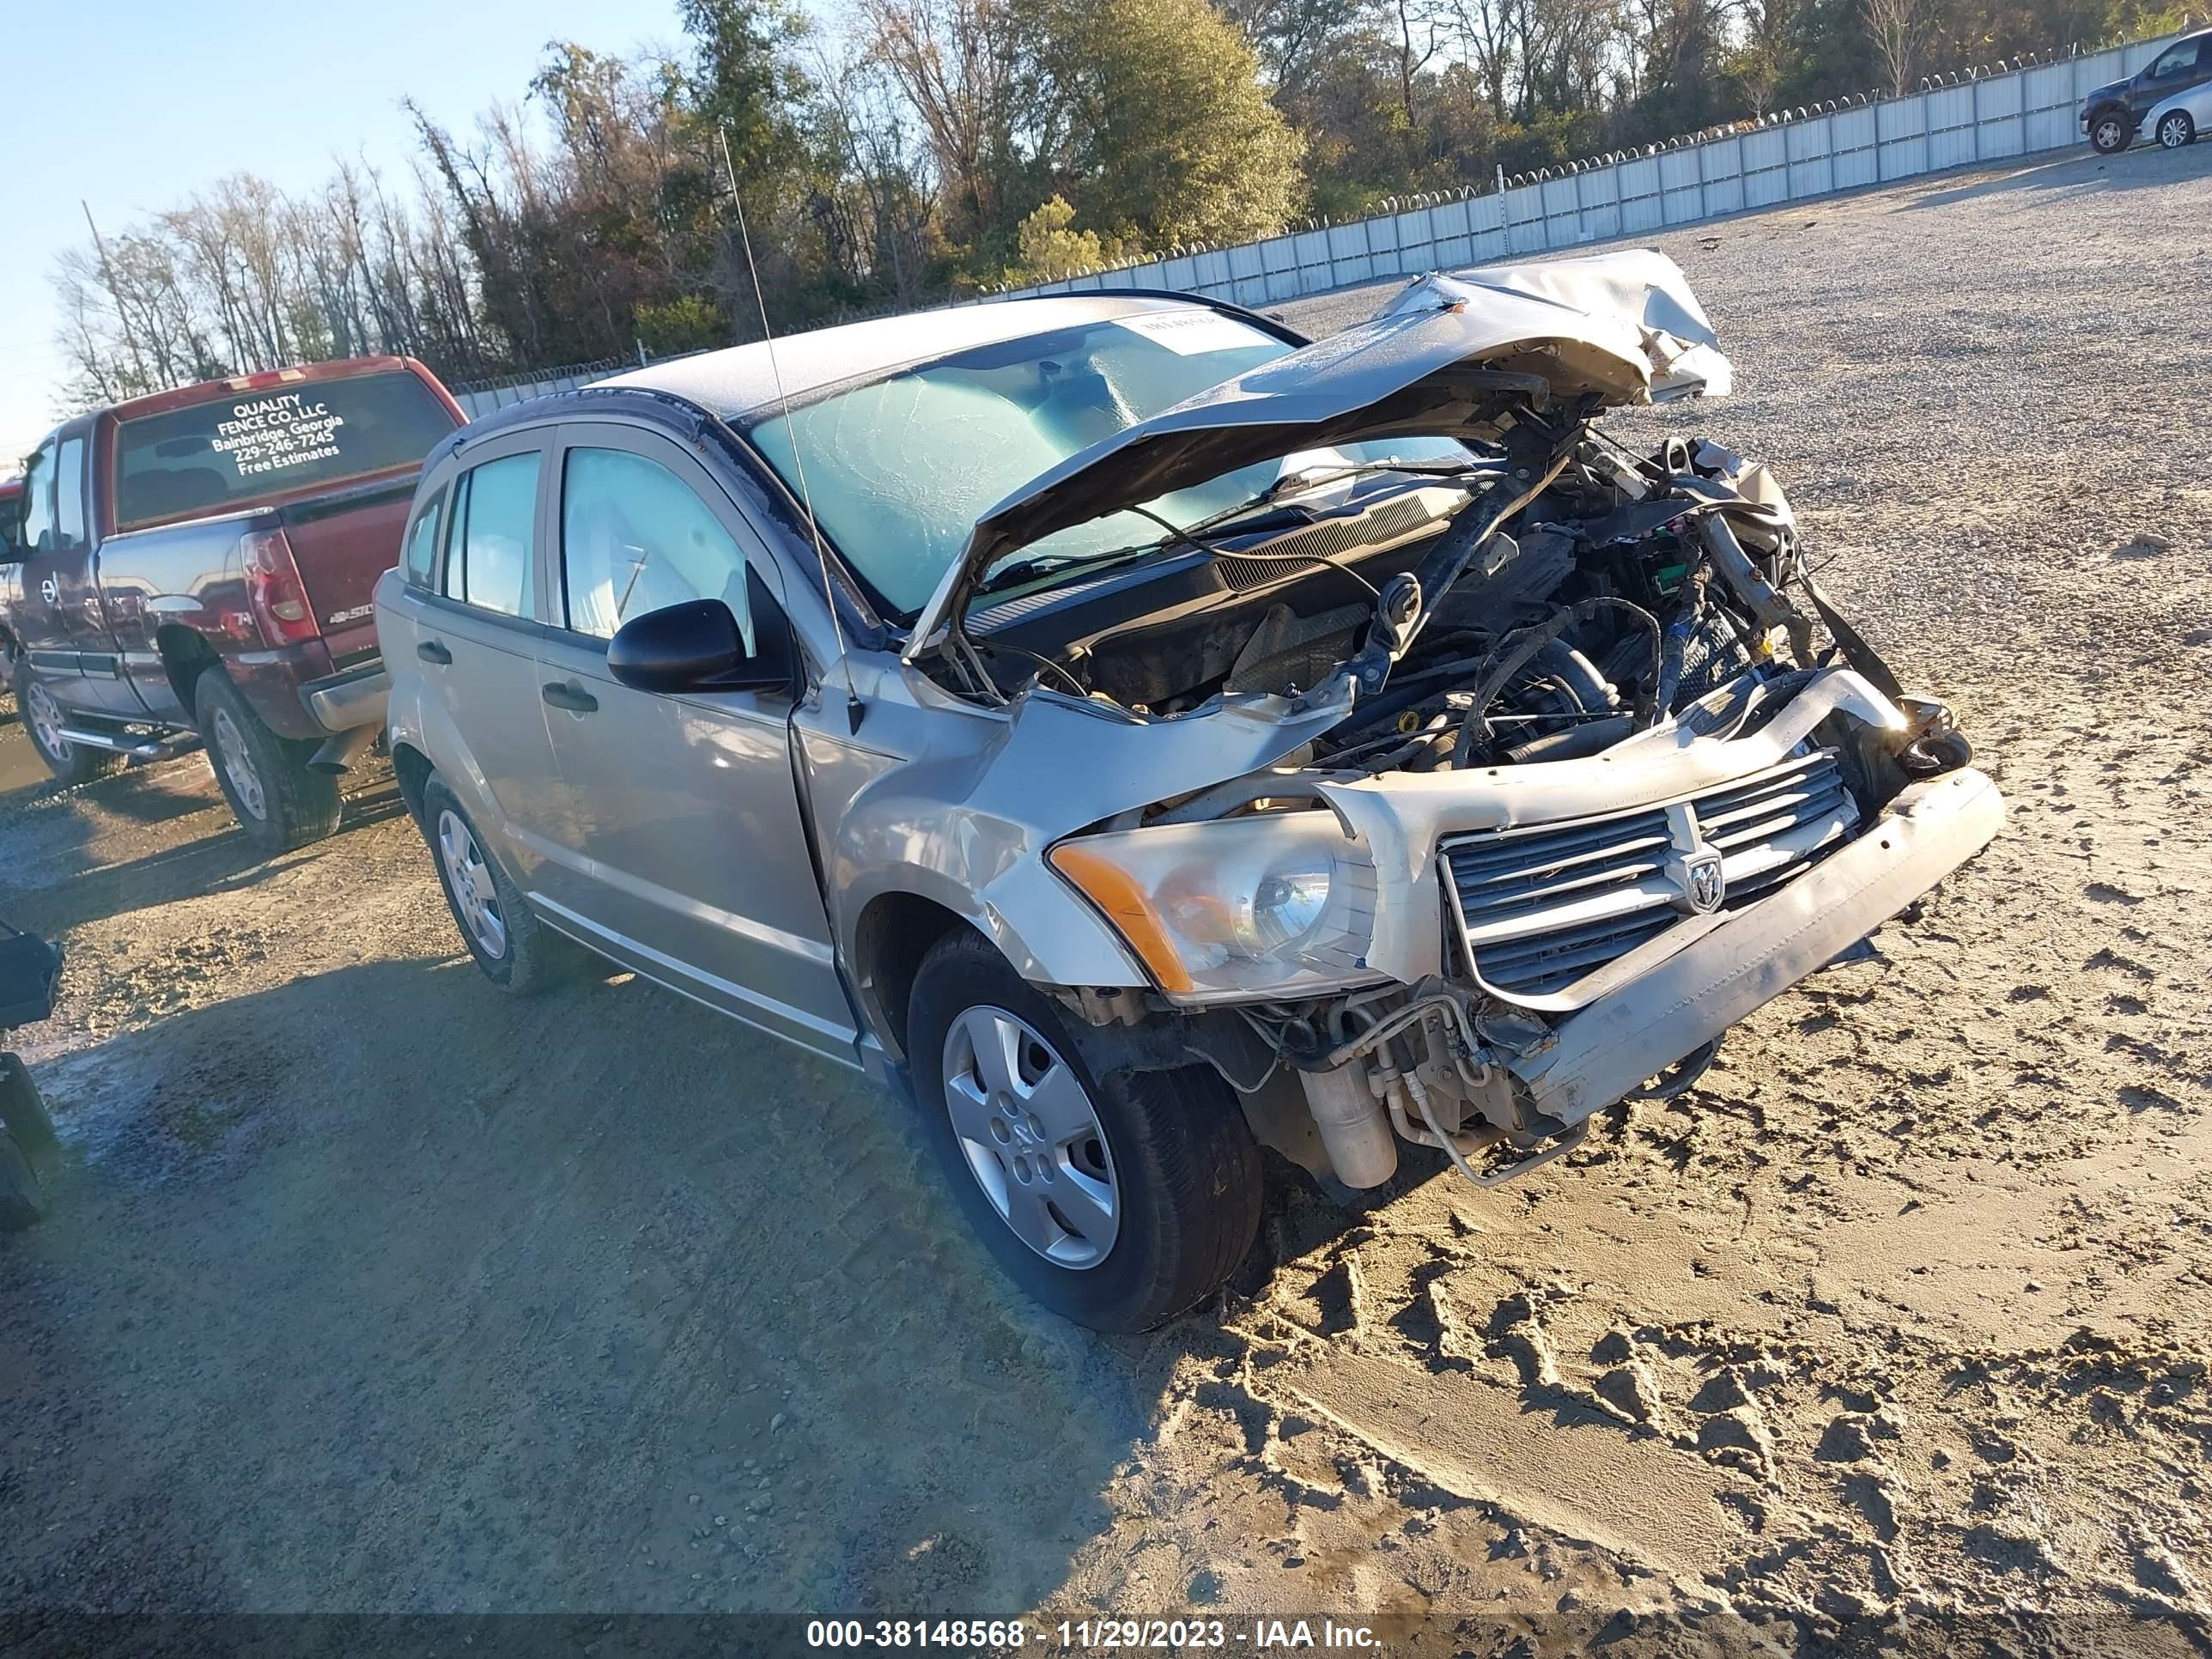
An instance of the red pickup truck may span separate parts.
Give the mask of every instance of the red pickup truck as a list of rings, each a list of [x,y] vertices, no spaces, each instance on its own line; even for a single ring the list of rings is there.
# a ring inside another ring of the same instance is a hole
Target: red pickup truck
[[[47,436],[30,457],[0,545],[0,636],[23,725],[55,776],[71,783],[205,743],[216,777],[247,836],[269,851],[328,836],[339,819],[339,777],[370,747],[382,725],[386,680],[376,643],[370,594],[380,575],[398,562],[400,532],[425,454],[466,416],[428,369],[408,358],[374,357],[289,368],[169,391],[70,419]]]

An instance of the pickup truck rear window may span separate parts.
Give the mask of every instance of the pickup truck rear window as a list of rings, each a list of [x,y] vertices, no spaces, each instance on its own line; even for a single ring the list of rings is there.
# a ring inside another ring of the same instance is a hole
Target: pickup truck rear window
[[[455,425],[452,416],[423,381],[410,372],[398,371],[258,391],[125,422],[118,428],[116,494],[118,529],[126,531],[174,518],[239,511],[303,488],[330,487],[421,460]]]

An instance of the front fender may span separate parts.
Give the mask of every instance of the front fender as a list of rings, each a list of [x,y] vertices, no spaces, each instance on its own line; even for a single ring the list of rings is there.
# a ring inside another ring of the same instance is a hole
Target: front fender
[[[1054,842],[1120,813],[1273,765],[1344,716],[1346,701],[1324,697],[1308,708],[1275,697],[1231,697],[1209,711],[1170,720],[1142,718],[1101,703],[1032,690],[1006,708],[983,709],[948,696],[917,672],[884,663],[861,689],[869,713],[857,734],[811,708],[796,720],[835,938],[845,962],[858,963],[861,921],[873,902],[895,893],[927,899],[975,926],[1024,977],[1043,985],[1139,988],[1150,982],[1115,930],[1045,861]]]

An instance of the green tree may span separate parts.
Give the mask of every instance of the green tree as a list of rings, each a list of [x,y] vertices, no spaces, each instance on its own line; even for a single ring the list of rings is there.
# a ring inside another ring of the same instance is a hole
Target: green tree
[[[1006,272],[1006,281],[1018,284],[1040,283],[1062,280],[1101,268],[1120,258],[1119,244],[1107,241],[1096,231],[1073,229],[1075,210],[1064,198],[1055,195],[1019,222],[1017,235],[1020,263]]]
[[[1243,36],[1206,0],[1032,0],[1036,106],[1031,128],[1041,135],[1040,158],[1083,221],[1155,251],[1170,245],[1243,240],[1278,231],[1304,205],[1303,142],[1266,95],[1254,52]]]
[[[685,295],[658,305],[638,305],[634,314],[637,338],[647,352],[659,356],[708,349],[726,343],[730,335],[726,325],[712,302],[700,295]]]
[[[798,64],[793,52],[810,30],[806,16],[787,0],[683,0],[679,15],[694,44],[695,65],[690,94],[691,112],[705,128],[726,130],[740,187],[750,204],[756,188],[785,185],[805,161],[805,146],[799,115],[811,91],[808,78]]]

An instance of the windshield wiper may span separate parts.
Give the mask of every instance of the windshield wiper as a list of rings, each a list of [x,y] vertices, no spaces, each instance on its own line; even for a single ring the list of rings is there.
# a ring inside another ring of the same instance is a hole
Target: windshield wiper
[[[988,575],[974,591],[978,597],[1004,590],[1037,577],[1052,574],[1078,567],[1107,564],[1156,550],[1162,544],[1161,540],[1123,548],[1089,553],[1048,553],[1018,559]]]

